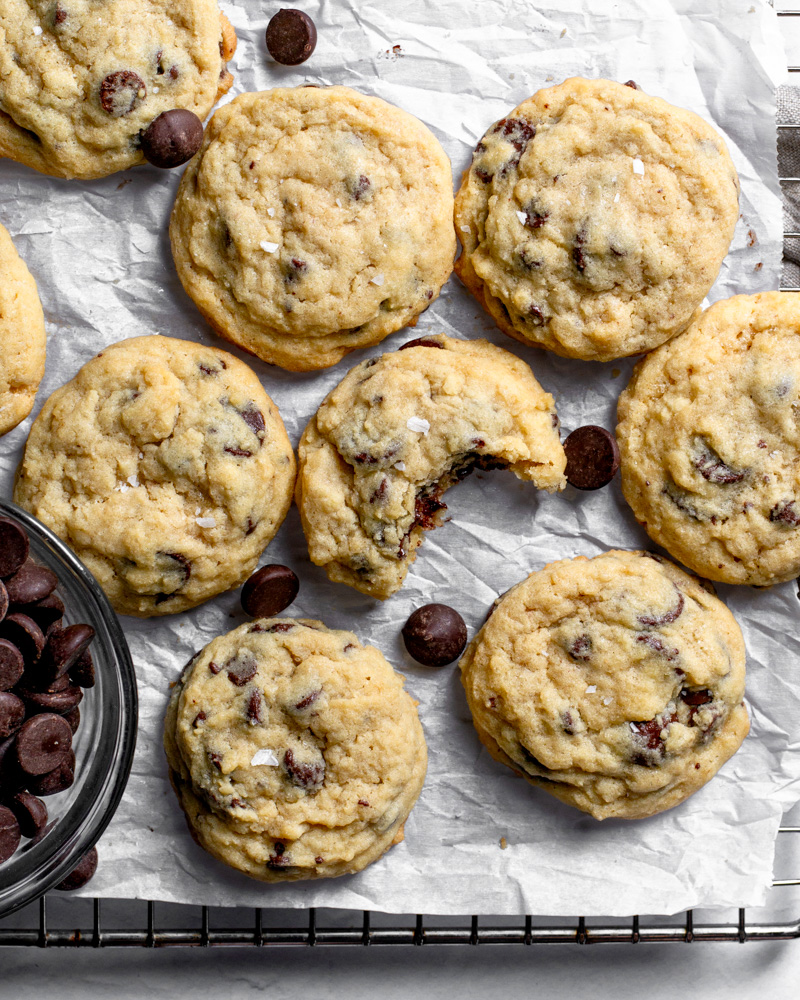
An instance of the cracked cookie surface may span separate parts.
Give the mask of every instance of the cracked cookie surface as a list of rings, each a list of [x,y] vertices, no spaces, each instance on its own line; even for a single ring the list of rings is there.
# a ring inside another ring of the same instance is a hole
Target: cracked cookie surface
[[[45,370],[46,336],[43,313],[35,281],[25,264],[19,256],[7,231],[0,224],[0,435],[5,434],[19,424],[31,412],[37,390]]]
[[[461,660],[462,679],[478,735],[493,757],[550,794],[598,818],[644,818],[679,804],[709,780],[739,747],[750,727],[744,703],[745,649],[740,630],[728,608],[696,580],[669,562],[647,552],[609,551],[596,557],[557,561],[534,573],[502,596]]]
[[[651,537],[692,570],[708,578],[729,583],[765,586],[795,578],[800,571],[800,297],[794,293],[769,292],[753,296],[738,296],[713,304],[687,331],[640,362],[619,401],[617,435],[620,448],[622,489],[626,500]]]
[[[452,269],[456,245],[452,225],[452,180],[449,160],[434,135],[417,119],[382,100],[339,86],[326,88],[304,87],[241,95],[215,114],[208,126],[203,147],[184,173],[172,214],[170,232],[174,261],[185,289],[218,333],[266,361],[297,372],[335,365],[349,351],[375,343],[404,326],[411,325],[437,295]]]
[[[700,117],[628,86],[606,81],[575,78],[538,92],[490,128],[479,143],[456,198],[455,223],[463,248],[455,271],[505,333],[524,343],[539,345],[564,356],[604,361],[652,349],[686,328],[714,281],[733,235],[738,213],[738,177],[721,136]]]
[[[427,763],[426,745],[414,702],[403,686],[403,679],[376,648],[362,645],[353,633],[329,629],[318,621],[277,618],[256,620],[215,639],[193,658],[173,691],[165,723],[165,745],[172,781],[193,836],[213,856],[254,878],[269,882],[329,877],[360,871],[403,838],[403,826],[423,786]]]
[[[126,340],[105,349],[48,399],[31,430],[15,484],[14,500],[54,530],[85,562],[119,612],[146,617],[183,611],[243,582],[284,519],[290,505],[295,475],[294,456],[279,413],[250,368],[224,351],[167,337],[153,336]]]
[[[189,109],[203,120],[234,79],[225,66],[235,49],[235,33],[214,0],[5,0],[0,9],[0,154],[47,174],[69,178],[98,178],[143,162],[138,136],[160,113],[175,108]]]
[[[484,341],[465,341],[434,334],[356,366],[325,399],[304,432],[298,448],[299,468],[296,496],[312,562],[324,566],[329,577],[379,599],[387,598],[401,587],[425,531],[441,524],[446,509],[441,494],[475,469],[509,468],[516,476],[551,492],[563,489],[566,460],[560,441],[553,398],[540,387],[529,367],[513,355]]]

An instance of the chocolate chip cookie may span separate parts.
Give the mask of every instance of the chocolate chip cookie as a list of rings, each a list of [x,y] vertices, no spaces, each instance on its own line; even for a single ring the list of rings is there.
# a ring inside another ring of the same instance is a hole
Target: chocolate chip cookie
[[[256,879],[268,882],[330,877],[360,871],[402,840],[404,823],[420,793],[427,768],[426,744],[413,699],[403,690],[403,681],[374,646],[365,646],[350,632],[329,629],[318,621],[275,618],[248,623],[214,640],[191,661],[172,694],[165,725],[165,748],[174,786],[194,839],[214,857]]]
[[[31,430],[15,486],[14,500],[54,530],[87,565],[119,612],[146,617],[183,611],[241,583],[254,568],[261,553],[282,522],[290,505],[295,475],[294,456],[277,409],[246,364],[220,350],[163,336],[128,339],[103,350],[48,399]]]
[[[617,435],[621,453],[622,490],[627,501],[651,537],[698,574],[717,581],[765,586],[794,578],[800,574],[800,438],[797,419],[800,408],[800,297],[795,293],[770,292],[752,296],[738,296],[712,305],[687,331],[640,362],[619,401]]]
[[[740,629],[724,604],[678,567],[646,552],[609,551],[590,560],[584,557],[556,562],[533,574],[502,596],[461,660],[462,679],[478,735],[492,756],[555,797],[598,818],[644,818],[679,804],[709,780],[740,746],[750,727],[744,703],[745,649]]]
[[[25,264],[19,256],[7,231],[0,224],[0,435],[5,434],[19,424],[30,413],[45,366],[46,336],[43,313],[35,281]]]
[[[324,567],[329,577],[382,600],[400,589],[425,532],[441,524],[446,510],[441,494],[475,469],[509,468],[516,476],[552,493],[563,488],[566,459],[559,439],[558,424],[552,397],[541,388],[528,366],[508,352],[483,340],[465,341],[438,335],[419,339],[394,352],[362,362],[350,371],[322,404],[304,432],[299,445],[299,472],[296,496],[312,562]]]
[[[5,0],[0,8],[0,154],[47,174],[69,178],[98,178],[143,162],[139,136],[160,113],[176,108],[188,109],[204,120],[218,98],[229,89],[234,79],[225,66],[237,47],[234,30],[213,0]]]
[[[170,232],[173,254],[182,283],[203,314],[219,334],[268,362],[297,372],[328,367],[356,348],[375,344],[392,332],[415,323],[419,314],[433,302],[451,271],[456,244],[452,228],[452,184],[450,162],[433,134],[414,117],[379,99],[340,87],[301,87],[241,95],[216,113],[208,126],[203,147],[184,173],[172,214]]]
[[[738,178],[722,137],[700,117],[632,87],[607,81],[575,78],[537,93],[492,126],[479,142],[456,199],[455,222],[464,250],[456,265],[457,273],[505,333],[524,343],[539,345],[564,356],[604,361],[653,349],[686,328],[714,281],[732,238],[738,214]]]

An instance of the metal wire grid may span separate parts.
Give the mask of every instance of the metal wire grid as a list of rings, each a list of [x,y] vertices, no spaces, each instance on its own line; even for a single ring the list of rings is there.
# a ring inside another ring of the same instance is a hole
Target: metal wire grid
[[[745,908],[739,908],[736,922],[714,924],[694,922],[693,910],[687,910],[681,923],[642,923],[639,916],[630,917],[629,923],[589,924],[585,917],[577,917],[574,924],[559,926],[537,922],[529,914],[510,926],[482,926],[477,914],[460,926],[426,926],[424,914],[416,914],[413,923],[393,927],[374,926],[371,911],[348,911],[348,927],[318,927],[316,908],[307,909],[307,923],[294,928],[264,926],[262,908],[254,908],[251,926],[232,929],[211,929],[212,906],[199,906],[199,928],[156,929],[156,902],[148,901],[146,928],[105,930],[101,921],[102,900],[93,898],[91,929],[51,929],[48,920],[48,897],[42,897],[38,904],[38,923],[36,927],[0,929],[0,947],[143,947],[148,948],[242,946],[394,945],[565,944],[614,943],[739,942],[790,940],[800,937],[800,918],[782,923],[748,923]],[[773,888],[800,886],[800,878],[773,880]],[[779,132],[800,130],[799,122],[777,125]],[[780,835],[800,833],[800,826],[780,827]],[[800,10],[777,12],[778,17],[800,18]],[[781,183],[800,183],[800,176],[779,177]],[[800,231],[786,231],[785,239],[800,239]],[[800,65],[788,65],[790,74],[800,74]],[[800,286],[783,286],[781,290],[800,292]]]

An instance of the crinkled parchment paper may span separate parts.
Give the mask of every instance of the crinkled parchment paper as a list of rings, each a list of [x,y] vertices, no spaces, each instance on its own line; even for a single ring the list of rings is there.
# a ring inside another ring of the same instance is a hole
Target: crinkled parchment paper
[[[101,866],[83,894],[230,905],[363,907],[395,912],[593,914],[663,913],[694,906],[760,904],[771,878],[774,842],[781,812],[800,797],[800,642],[796,586],[790,583],[767,591],[720,588],[745,632],[749,654],[747,693],[754,728],[740,752],[688,803],[647,821],[599,823],[532,788],[487,756],[473,730],[455,667],[430,671],[409,661],[398,634],[412,608],[434,600],[458,607],[473,633],[498,594],[551,560],[618,547],[650,546],[621,497],[618,483],[594,494],[544,495],[505,472],[475,475],[447,495],[453,520],[427,536],[402,591],[383,604],[333,583],[310,562],[294,508],[263,559],[293,565],[303,584],[292,612],[356,631],[401,670],[419,704],[431,754],[428,778],[401,845],[360,875],[306,884],[264,886],[218,864],[193,843],[168,783],[161,741],[162,719],[171,684],[196,648],[243,621],[236,593],[226,594],[191,613],[147,621],[123,619],[137,669],[141,706],[138,747],[126,796],[101,844]],[[239,33],[234,92],[303,83],[347,84],[386,99],[417,115],[433,129],[451,157],[456,183],[486,126],[541,87],[575,74],[636,81],[644,89],[697,112],[724,132],[742,180],[741,221],[712,298],[778,287],[781,238],[780,196],[776,173],[773,87],[782,78],[784,56],[773,13],[762,0],[623,0],[619,2],[492,0],[307,1],[304,5],[319,25],[319,46],[306,66],[278,67],[265,56],[262,32],[275,6],[245,0],[223,6]],[[230,348],[212,334],[176,280],[168,244],[167,221],[179,176],[145,166],[95,182],[51,180],[4,160],[0,164],[0,215],[39,283],[49,332],[47,373],[35,408],[99,349],[121,339],[154,332]],[[615,403],[633,363],[585,364],[524,347],[498,332],[454,277],[417,326],[316,375],[292,375],[245,357],[277,403],[294,443],[319,402],[353,364],[427,332],[487,338],[525,359],[556,400],[565,433],[586,421],[613,427]],[[3,496],[8,496],[31,419],[0,443]]]

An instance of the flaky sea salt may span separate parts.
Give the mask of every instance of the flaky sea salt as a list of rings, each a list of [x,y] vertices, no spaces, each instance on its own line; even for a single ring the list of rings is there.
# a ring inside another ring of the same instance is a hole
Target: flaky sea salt
[[[465,233],[469,233],[471,231],[469,226],[467,225],[462,225],[459,227],[461,231]]]
[[[140,483],[136,474],[135,473],[127,478],[127,482],[131,487],[136,488],[140,486]]]
[[[275,766],[279,766],[279,762],[273,750],[268,748],[264,749],[259,749],[252,758],[250,763],[254,766],[262,765]]]
[[[275,213],[275,209],[271,207],[267,208],[267,213],[270,218],[274,217]]]
[[[335,204],[339,207],[341,208],[342,206],[341,200],[337,197],[335,200]]]
[[[426,435],[430,429],[430,424],[426,419],[413,416],[407,420],[407,425],[408,429]]]
[[[526,223],[527,218],[527,214],[517,209],[515,213],[520,223],[523,225]]]
[[[264,251],[271,254],[275,252],[278,248],[280,244],[267,241],[261,241],[260,246]]]
[[[631,731],[635,733],[638,732],[637,726],[635,724],[631,722],[629,724]]]
[[[42,34],[43,30],[40,26],[34,26],[33,31],[34,35],[38,36]]]
[[[195,511],[195,516],[199,516],[202,512],[201,508],[199,507],[197,507]]]
[[[638,157],[633,159],[633,172],[638,175],[644,175],[645,171],[643,162]]]
[[[382,286],[384,283],[384,275],[380,273],[376,273],[370,280],[370,284],[371,283],[377,286]]]
[[[394,466],[397,470],[401,471],[405,471],[406,467],[405,463],[401,461],[398,461]]]
[[[611,703],[613,699],[609,697],[603,699],[603,705],[607,706],[607,705],[611,704]]]
[[[614,197],[613,201],[614,203],[618,203],[620,199],[620,195],[618,191]]]
[[[122,493],[126,492],[131,488],[125,483],[120,483],[115,487],[115,491],[122,492]]]
[[[216,522],[215,517],[196,517],[195,520],[198,526],[205,528],[213,528],[216,526]]]
[[[595,693],[597,689],[596,685],[590,685],[585,688],[585,693],[590,694],[591,694]]]

